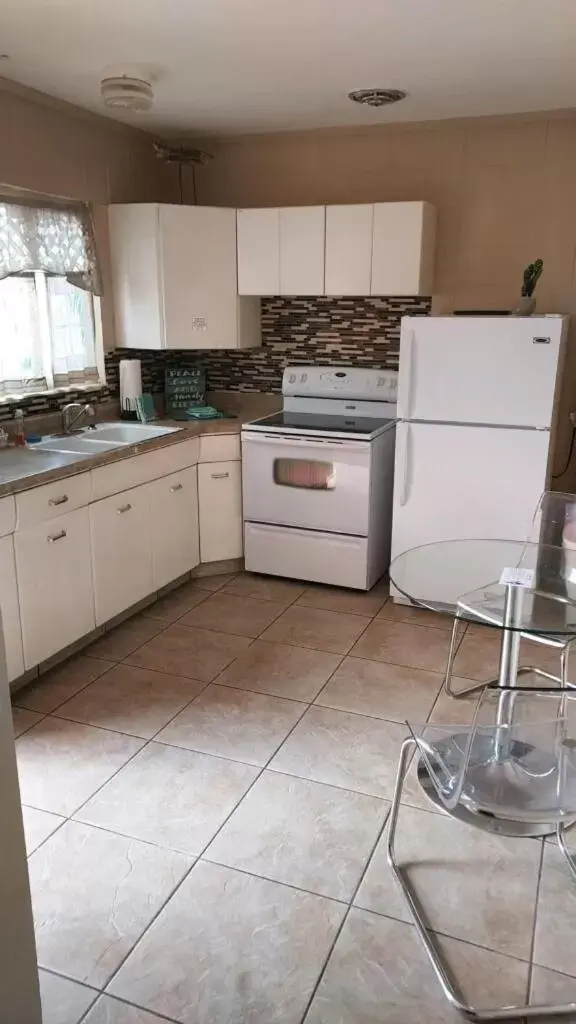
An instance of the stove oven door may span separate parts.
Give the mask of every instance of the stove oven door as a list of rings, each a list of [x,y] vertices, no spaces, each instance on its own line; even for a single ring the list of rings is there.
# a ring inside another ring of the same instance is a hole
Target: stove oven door
[[[283,435],[276,432],[271,433],[243,431],[242,439],[243,507],[245,521],[283,525],[365,537],[368,532],[371,450],[369,441]]]

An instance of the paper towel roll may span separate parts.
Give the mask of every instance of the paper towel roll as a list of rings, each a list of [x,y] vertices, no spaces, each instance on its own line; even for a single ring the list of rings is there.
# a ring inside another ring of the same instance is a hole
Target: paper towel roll
[[[122,359],[119,364],[120,405],[122,414],[131,413],[137,418],[137,410],[136,399],[142,395],[141,362],[137,359]]]

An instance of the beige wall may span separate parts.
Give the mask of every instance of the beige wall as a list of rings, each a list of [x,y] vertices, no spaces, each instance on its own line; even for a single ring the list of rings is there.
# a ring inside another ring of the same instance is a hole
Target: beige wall
[[[424,199],[434,203],[439,213],[434,308],[438,313],[459,308],[510,308],[518,297],[524,265],[538,257],[544,259],[544,273],[537,290],[539,312],[576,312],[574,269],[576,249],[576,116],[481,119],[381,128],[247,136],[205,145],[214,153],[214,160],[196,172],[199,203],[244,206]],[[576,339],[572,337],[564,383],[556,462],[561,467],[571,433],[567,413],[576,407]],[[557,483],[576,490],[576,469]]]
[[[151,136],[19,87],[0,79],[0,194],[3,186],[28,189],[34,192],[103,204],[118,202],[177,200],[177,182],[175,169],[158,160],[153,150]],[[103,326],[106,347],[114,347],[112,308],[110,294],[107,221],[104,209],[96,207],[94,212],[99,253],[102,264],[105,295],[103,302]]]

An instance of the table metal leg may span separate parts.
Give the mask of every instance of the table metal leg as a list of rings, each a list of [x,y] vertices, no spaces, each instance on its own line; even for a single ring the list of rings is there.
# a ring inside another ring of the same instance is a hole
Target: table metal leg
[[[509,688],[517,688],[521,637],[520,628],[524,593],[524,588],[507,584],[506,589],[500,652],[498,684],[502,691],[499,696],[497,715],[497,730],[495,740],[494,758],[497,763],[502,763],[510,756],[510,740],[509,727],[512,720],[514,704],[516,694]]]
[[[524,594],[524,588],[507,584],[506,589],[500,652],[498,683],[500,687],[517,686],[521,637],[520,629]]]

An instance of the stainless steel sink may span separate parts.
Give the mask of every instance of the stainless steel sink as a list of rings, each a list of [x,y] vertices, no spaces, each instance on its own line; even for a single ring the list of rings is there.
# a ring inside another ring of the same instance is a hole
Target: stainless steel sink
[[[98,425],[90,434],[95,440],[104,440],[124,444],[134,444],[142,441],[149,440],[176,432],[183,428],[169,427],[133,422],[121,422]]]
[[[130,445],[146,441],[178,431],[183,428],[163,427],[147,424],[118,422],[99,425],[94,429],[87,429],[82,434],[68,435],[54,435],[46,438],[34,445],[34,450],[68,453],[89,457]]]
[[[123,446],[120,442],[114,442],[94,439],[82,436],[72,436],[60,438],[48,438],[33,445],[35,450],[80,454],[90,456],[99,454],[119,448]]]

